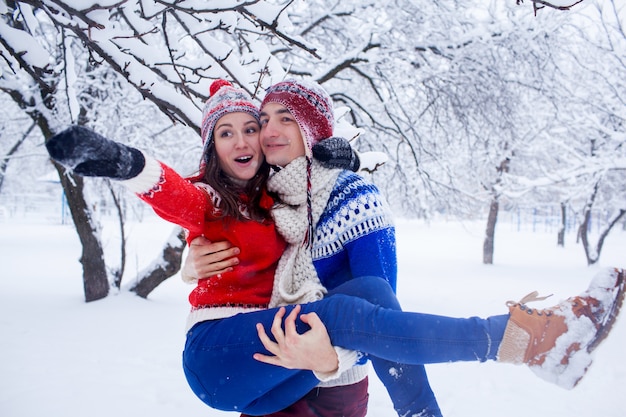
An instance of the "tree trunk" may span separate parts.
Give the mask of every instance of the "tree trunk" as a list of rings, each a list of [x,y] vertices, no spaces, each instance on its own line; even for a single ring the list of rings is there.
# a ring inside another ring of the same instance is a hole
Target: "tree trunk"
[[[0,192],[4,181],[6,172],[11,156],[15,154],[19,150],[20,146],[24,143],[30,134],[36,126],[34,122],[27,130],[23,136],[18,140],[16,142],[7,153],[5,156],[0,159]]]
[[[170,236],[166,244],[160,257],[155,260],[147,269],[142,272],[140,277],[138,277],[138,282],[130,290],[145,299],[156,287],[179,271],[182,263],[182,255],[186,245],[185,234],[181,228],[177,227]]]
[[[80,261],[83,267],[83,281],[85,298],[87,302],[98,300],[107,296],[109,292],[109,284],[103,250],[96,227],[94,226],[91,211],[88,206],[83,193],[84,183],[81,177],[65,173],[65,169],[57,163],[52,162],[59,173],[60,180],[66,196],[74,224],[82,246]]]
[[[499,209],[499,200],[500,194],[497,187],[501,184],[503,175],[509,172],[510,159],[509,157],[505,157],[496,168],[497,174],[498,175],[493,187],[491,188],[490,193],[492,197],[487,221],[487,225],[483,247],[483,264],[493,264],[495,230]]]
[[[561,202],[560,206],[561,210],[561,224],[557,237],[557,245],[561,247],[564,247],[564,240],[566,228],[567,214],[567,207],[565,203]]]
[[[591,209],[589,208],[585,213],[584,220],[579,229],[579,234],[581,238],[588,265],[592,265],[598,262],[600,257],[601,252],[605,240],[611,230],[626,214],[626,209],[621,209],[618,214],[600,234],[597,243],[594,248],[589,240],[589,225],[591,217]]]
[[[495,230],[499,208],[499,202],[495,195],[491,203],[488,217],[487,221],[487,225],[483,247],[483,264],[493,264],[494,246]]]
[[[120,267],[111,273],[114,287],[118,289],[121,287],[121,283],[125,268],[126,258],[126,241],[125,228],[124,213],[120,201],[112,187],[110,181],[107,181],[107,185],[114,203],[118,217],[119,222],[120,236]]]
[[[590,253],[590,249],[588,237],[589,224],[591,219],[591,209],[586,209],[584,214],[583,221],[579,227],[578,236],[582,242],[583,248],[584,249],[588,265],[590,265],[594,262],[591,260],[596,257]]]

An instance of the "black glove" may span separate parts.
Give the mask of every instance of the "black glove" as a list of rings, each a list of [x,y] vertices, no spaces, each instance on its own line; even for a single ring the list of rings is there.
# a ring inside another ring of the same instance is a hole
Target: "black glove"
[[[45,144],[49,154],[56,161],[81,176],[100,177],[105,177],[118,180],[123,180],[136,177],[143,169],[145,165],[145,158],[139,150],[110,140],[85,127],[77,126],[72,126],[49,139]]]
[[[312,147],[313,158],[316,158],[325,168],[336,168],[347,169],[356,172],[359,170],[360,162],[358,155],[352,148],[350,144],[346,139],[339,137],[330,137],[330,138],[322,140]]]

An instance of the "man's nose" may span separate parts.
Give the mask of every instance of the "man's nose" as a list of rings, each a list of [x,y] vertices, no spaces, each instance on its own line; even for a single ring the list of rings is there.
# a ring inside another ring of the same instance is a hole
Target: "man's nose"
[[[271,120],[267,120],[263,125],[261,129],[261,133],[262,137],[266,137],[269,138],[274,137],[276,136],[278,131],[275,128],[274,124]]]

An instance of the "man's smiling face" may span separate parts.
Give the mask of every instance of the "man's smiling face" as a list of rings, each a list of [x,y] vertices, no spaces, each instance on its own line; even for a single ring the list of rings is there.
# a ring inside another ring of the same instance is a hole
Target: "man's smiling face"
[[[293,116],[286,107],[279,103],[269,102],[262,108],[260,117],[261,123],[261,130],[260,141],[262,149],[268,164],[283,167],[298,157],[305,155],[305,147],[302,133],[298,124]]]

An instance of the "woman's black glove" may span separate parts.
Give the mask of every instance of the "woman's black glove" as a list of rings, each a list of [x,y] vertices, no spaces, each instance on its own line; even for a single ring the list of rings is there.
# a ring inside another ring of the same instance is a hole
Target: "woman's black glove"
[[[325,168],[338,168],[350,170],[356,173],[359,169],[360,165],[359,155],[352,148],[350,144],[346,139],[339,137],[332,137],[319,141],[312,149],[313,157],[319,161]]]
[[[143,169],[145,165],[145,158],[139,150],[110,140],[85,127],[79,126],[72,126],[49,139],[45,144],[51,158],[80,176],[105,177],[118,180],[124,180],[136,177]]]

